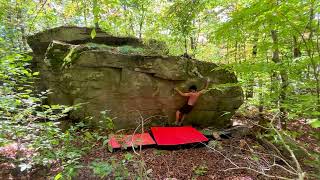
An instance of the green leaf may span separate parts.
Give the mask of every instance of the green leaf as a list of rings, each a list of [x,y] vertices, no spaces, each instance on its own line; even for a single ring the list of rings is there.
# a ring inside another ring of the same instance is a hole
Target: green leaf
[[[229,114],[231,113],[226,111],[221,115],[219,116],[221,117]]]
[[[85,136],[89,139],[93,139],[93,137],[90,132],[85,132]]]
[[[54,180],[58,180],[62,178],[62,174],[60,173],[58,173],[54,178]]]
[[[112,147],[108,145],[108,148],[109,152],[113,153],[111,152],[113,152],[113,148]]]
[[[36,76],[37,76],[41,73],[38,72],[35,72],[31,75]]]
[[[125,159],[129,161],[133,158],[133,155],[131,153],[127,153],[126,155],[125,153]]]
[[[259,161],[259,157],[255,155],[253,155],[252,158],[254,161]]]
[[[93,40],[96,36],[96,30],[94,29],[92,29],[91,33],[91,37]]]
[[[102,145],[105,146],[109,141],[109,139],[105,139],[107,140],[104,140]]]
[[[92,162],[90,166],[91,170],[92,169],[94,173],[95,174],[102,178],[109,175],[111,172],[112,174],[113,169],[112,165],[106,162]]]
[[[311,127],[315,128],[319,128],[320,126],[320,120],[316,119],[312,120],[308,123],[312,126]]]

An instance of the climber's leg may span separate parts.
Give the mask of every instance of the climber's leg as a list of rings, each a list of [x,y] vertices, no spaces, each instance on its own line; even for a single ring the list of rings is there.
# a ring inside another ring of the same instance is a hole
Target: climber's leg
[[[179,126],[182,126],[183,125],[183,121],[185,117],[185,114],[181,114],[181,118],[179,124]]]
[[[175,125],[178,125],[181,117],[181,113],[178,109],[176,112],[176,118]]]

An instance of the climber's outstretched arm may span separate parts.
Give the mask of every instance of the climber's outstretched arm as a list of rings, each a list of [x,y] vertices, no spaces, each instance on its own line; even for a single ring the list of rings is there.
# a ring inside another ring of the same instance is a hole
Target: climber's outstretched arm
[[[203,89],[200,91],[198,92],[202,94],[207,92],[208,87],[210,80],[209,78],[208,78],[205,85],[204,89]]]
[[[179,89],[175,88],[173,89],[180,94],[182,96],[190,96],[189,93],[182,93]]]

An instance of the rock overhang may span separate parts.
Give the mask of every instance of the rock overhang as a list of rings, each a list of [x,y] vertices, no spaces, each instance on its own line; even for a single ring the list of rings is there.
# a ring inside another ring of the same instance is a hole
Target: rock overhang
[[[37,69],[41,74],[38,86],[40,90],[52,89],[53,93],[49,96],[48,104],[59,104],[74,105],[78,103],[85,103],[83,108],[70,114],[72,118],[83,119],[87,116],[93,117],[92,124],[99,124],[101,117],[100,111],[110,110],[110,115],[114,120],[117,128],[135,127],[141,116],[145,118],[152,116],[159,117],[167,117],[160,121],[173,121],[176,110],[185,103],[185,99],[174,93],[173,88],[178,87],[186,91],[191,84],[196,84],[199,88],[205,85],[205,78],[209,77],[214,85],[238,83],[234,73],[225,70],[213,63],[173,56],[134,54],[125,54],[120,50],[124,46],[130,46],[127,48],[146,48],[138,39],[130,38],[130,42],[122,40],[127,38],[122,38],[118,44],[114,43],[116,38],[98,31],[98,37],[105,41],[93,41],[90,35],[90,29],[74,27],[70,28],[62,27],[37,34],[28,39],[35,55],[34,60]],[[223,91],[213,89],[201,97],[193,111],[186,119],[186,123],[201,126],[213,126],[217,128],[225,127],[230,125],[230,118],[243,102],[243,93],[240,86],[225,87]],[[86,45],[88,43],[102,43],[108,46],[101,48],[97,47],[93,48]],[[73,37],[63,37],[71,33]],[[114,41],[106,42],[109,37]],[[162,123],[154,119],[155,124]],[[37,45],[37,41],[42,42]]]

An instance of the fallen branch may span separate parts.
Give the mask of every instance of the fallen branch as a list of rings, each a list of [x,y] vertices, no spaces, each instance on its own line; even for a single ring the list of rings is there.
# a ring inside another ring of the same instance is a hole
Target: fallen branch
[[[245,142],[245,143],[249,150],[233,146],[228,147],[236,148],[240,150],[249,152],[254,155],[259,155],[260,159],[256,160],[244,155],[237,154],[233,156],[235,156],[246,160],[247,166],[239,165],[230,158],[226,156],[226,155],[215,148],[202,143],[204,145],[215,152],[219,154],[230,163],[233,167],[222,170],[220,170],[224,172],[234,170],[240,170],[242,169],[252,171],[261,175],[265,176],[269,178],[273,178],[286,180],[293,179],[291,178],[274,175],[266,173],[274,168],[279,168],[283,170],[293,176],[296,176],[298,180],[303,180],[306,174],[303,171],[300,164],[295,155],[292,149],[286,143],[281,133],[273,125],[273,123],[277,114],[272,118],[270,123],[270,127],[264,127],[260,125],[254,124],[262,127],[262,128],[273,131],[276,133],[281,143],[286,149],[290,154],[291,159],[293,160],[294,166],[289,163],[282,155],[277,147],[272,144],[273,150],[278,154],[273,154],[257,152],[249,146],[249,144]],[[275,161],[278,159],[285,163],[285,166],[280,165]],[[274,160],[267,160],[270,158],[264,158],[263,156],[271,157]],[[259,167],[257,169],[253,167]]]

